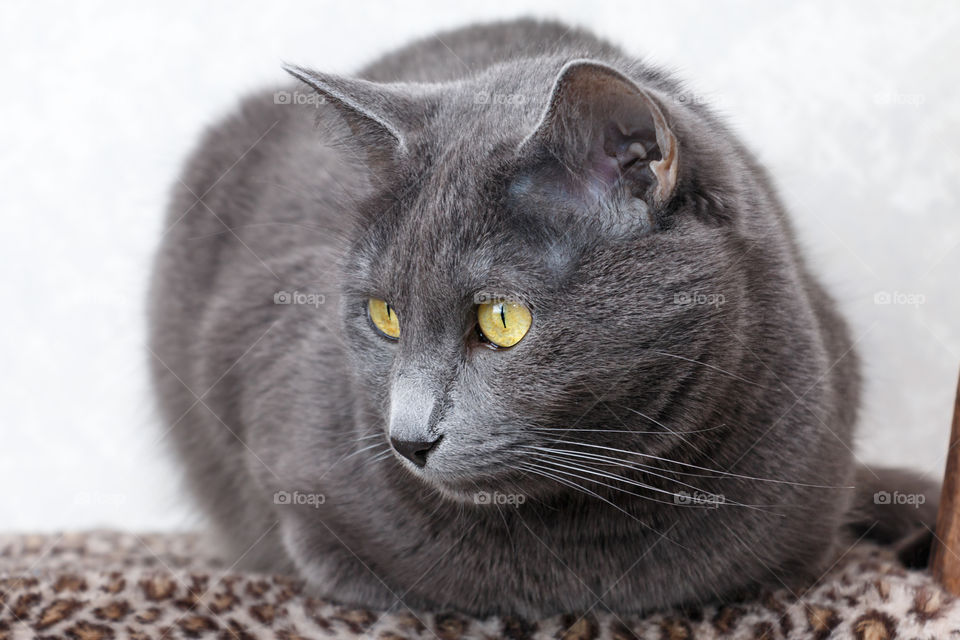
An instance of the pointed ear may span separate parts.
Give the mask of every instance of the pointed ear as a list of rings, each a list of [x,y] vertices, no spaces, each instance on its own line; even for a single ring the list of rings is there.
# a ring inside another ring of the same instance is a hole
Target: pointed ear
[[[318,72],[285,63],[283,69],[308,85],[324,98],[343,117],[353,134],[353,139],[366,155],[368,160],[376,164],[390,164],[399,162],[407,152],[407,136],[421,124],[412,120],[417,113],[423,112],[424,107],[409,88],[399,85],[384,84]]]
[[[589,60],[576,60],[565,65],[556,79],[548,105],[536,129],[521,143],[520,154],[546,152],[560,162],[582,190],[592,197],[622,196],[642,200],[648,208],[662,206],[670,200],[677,186],[680,156],[678,141],[658,100],[620,72],[604,64]]]

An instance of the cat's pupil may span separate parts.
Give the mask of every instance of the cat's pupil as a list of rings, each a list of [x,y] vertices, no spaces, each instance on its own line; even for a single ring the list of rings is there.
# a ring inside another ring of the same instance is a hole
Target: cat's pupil
[[[504,306],[500,304],[500,315],[504,329],[505,328],[507,327],[507,322],[506,322]]]

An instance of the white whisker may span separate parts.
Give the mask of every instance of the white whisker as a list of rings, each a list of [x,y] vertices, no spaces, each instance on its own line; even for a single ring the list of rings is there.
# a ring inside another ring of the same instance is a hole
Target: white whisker
[[[663,431],[641,431],[626,429],[604,429],[568,428],[558,427],[554,428],[546,427],[530,427],[529,429],[533,431],[556,432],[587,432],[610,433],[628,433],[640,435],[663,435]],[[704,433],[724,428],[727,424],[723,424],[716,426],[703,429],[685,431],[681,433],[688,434]],[[669,433],[675,433],[668,429]]]
[[[630,491],[621,487],[609,484],[599,480],[574,473],[571,471],[582,471],[587,473],[591,473],[590,469],[577,468],[569,466],[543,459],[538,460],[544,464],[555,465],[552,467],[546,467],[553,472],[591,482],[614,490],[621,493],[638,497],[651,502],[679,506],[693,506],[691,505],[680,505],[673,502],[659,499],[649,496]],[[598,475],[629,484],[634,484],[641,487],[654,489],[640,483],[635,483],[616,476],[610,476],[605,474],[593,473],[593,475]],[[570,469],[565,471],[561,469]],[[562,467],[560,469],[554,467]]]
[[[700,365],[719,372],[746,383],[765,389],[771,389],[771,388],[728,371],[717,366],[682,356],[652,349],[649,350],[655,353],[664,356],[673,358]]]
[[[671,496],[675,498],[687,498],[684,495],[630,479],[614,474],[610,474],[594,470],[589,467],[567,460],[560,462],[548,460],[541,457],[540,460],[546,464],[550,464],[571,470],[598,476],[630,485]],[[695,506],[672,501],[665,501],[628,491],[621,488],[587,478],[583,478],[610,488],[655,502],[677,506]],[[751,507],[751,505],[744,505],[737,503],[730,503],[739,506]]]
[[[713,474],[747,480],[776,483],[803,487],[827,489],[852,489],[852,486],[844,487],[795,482],[784,480],[749,476],[735,473],[711,469],[689,463],[682,462],[649,454],[581,442],[558,440],[556,444],[568,444],[605,450],[652,459],[667,463],[700,470]]]
[[[562,473],[557,470],[535,464],[530,462],[523,463],[523,468],[531,472],[548,478],[575,489],[587,495],[598,499],[613,507],[637,521],[636,517],[602,496],[572,481],[556,476],[555,473]]]
[[[389,458],[392,457],[393,453],[392,449],[388,446],[386,450],[376,455],[371,461],[371,463],[376,463]]]
[[[345,460],[350,458],[358,454],[371,449],[375,447],[382,446],[385,444],[381,442],[377,442],[357,450],[343,458]]]
[[[579,452],[564,451],[563,454],[571,454],[579,458],[585,458],[589,461],[597,462],[613,466],[632,468],[647,474],[673,482],[690,489],[694,492],[706,495],[718,495],[713,492],[707,491],[685,482],[645,469],[636,469],[632,463],[604,456],[595,456],[591,454],[579,454]],[[541,454],[538,456],[546,456],[556,460],[578,465],[585,471],[590,468],[576,460],[572,460],[566,455]],[[758,510],[771,505],[763,505],[749,504],[727,499],[725,495],[722,503],[737,506]],[[641,483],[640,486],[667,493],[676,497],[687,497],[682,494],[658,489]],[[631,484],[637,484],[627,479],[617,476],[618,480]]]

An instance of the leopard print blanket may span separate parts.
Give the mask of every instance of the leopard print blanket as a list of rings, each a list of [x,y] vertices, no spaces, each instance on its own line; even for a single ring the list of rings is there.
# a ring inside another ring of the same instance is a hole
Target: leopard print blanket
[[[851,549],[818,583],[799,595],[785,590],[766,593],[756,601],[680,613],[661,613],[641,619],[623,618],[605,613],[569,614],[536,621],[505,618],[476,619],[454,613],[401,610],[377,611],[343,606],[307,596],[300,581],[290,577],[237,572],[205,553],[199,537],[187,534],[145,535],[105,531],[56,535],[0,535],[0,640],[27,638],[70,638],[75,640],[187,638],[214,638],[220,640],[328,638],[429,639],[443,640],[505,638],[512,640],[558,638],[566,640],[649,638],[658,640],[733,639],[853,638],[867,640],[960,638],[960,605],[923,572],[906,570],[888,549],[862,544]]]

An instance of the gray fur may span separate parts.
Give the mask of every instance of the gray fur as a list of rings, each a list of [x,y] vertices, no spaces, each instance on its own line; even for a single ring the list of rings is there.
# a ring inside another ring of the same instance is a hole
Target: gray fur
[[[762,168],[706,107],[683,100],[683,85],[579,29],[523,20],[451,31],[391,53],[358,73],[367,83],[293,68],[328,100],[321,106],[276,104],[271,91],[255,95],[205,135],[176,188],[153,279],[150,315],[153,369],[163,415],[197,498],[240,566],[303,574],[319,595],[350,603],[538,616],[599,606],[626,613],[733,598],[766,586],[799,585],[817,578],[852,539],[844,525],[854,520],[865,531],[887,511],[869,508],[872,494],[850,490],[856,476],[888,477],[857,469],[850,454],[860,383],[851,337],[835,306],[804,264],[782,207]],[[579,159],[592,138],[575,110],[592,106],[589,94],[559,101],[564,112],[540,146],[522,143],[542,125],[555,82],[563,66],[576,59],[595,61],[627,77],[660,106],[679,142],[679,175],[667,202],[650,196],[651,174],[643,163],[602,190]],[[535,322],[526,338],[511,349],[491,350],[476,342],[474,300],[487,292],[519,298],[531,308]],[[421,470],[387,451],[391,410],[406,427],[443,437]],[[394,343],[374,332],[363,310],[370,295],[388,300],[399,310],[402,336]],[[274,504],[277,491],[324,494],[322,505]],[[323,294],[323,304],[274,304],[278,291]],[[523,504],[475,504],[476,492],[523,495]],[[695,489],[724,499],[715,509],[683,502]],[[566,450],[567,471],[530,446]],[[896,535],[930,512],[894,516]],[[722,304],[684,304],[684,295],[722,296]]]

